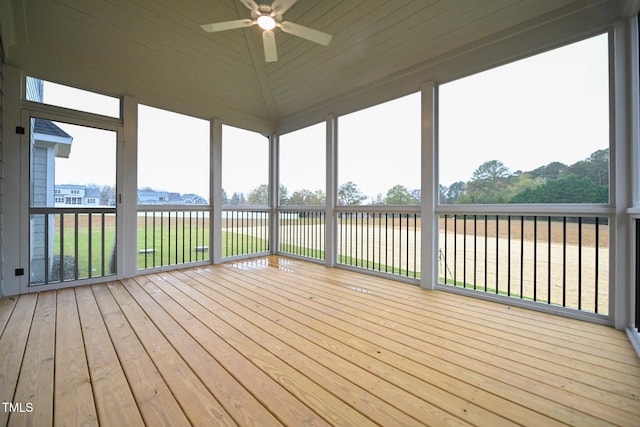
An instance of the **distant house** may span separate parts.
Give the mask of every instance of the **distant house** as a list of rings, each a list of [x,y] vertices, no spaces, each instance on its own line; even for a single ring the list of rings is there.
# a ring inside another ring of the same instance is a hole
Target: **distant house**
[[[82,185],[77,185],[64,184],[60,185],[56,185],[54,190],[56,207],[75,206],[79,205],[93,207],[101,205],[101,200],[100,189],[96,187],[90,187]]]
[[[202,197],[194,193],[188,193],[183,195],[179,193],[175,192],[159,191],[146,189],[146,190],[138,190],[138,204],[143,205],[187,205],[191,204],[198,205],[204,205],[208,204],[208,201]]]
[[[168,203],[169,199],[169,193],[165,191],[147,190],[138,190],[138,204],[143,205],[163,205]]]
[[[207,205],[208,201],[202,197],[196,194],[192,193],[189,193],[182,195],[182,203],[185,204],[203,205]]]

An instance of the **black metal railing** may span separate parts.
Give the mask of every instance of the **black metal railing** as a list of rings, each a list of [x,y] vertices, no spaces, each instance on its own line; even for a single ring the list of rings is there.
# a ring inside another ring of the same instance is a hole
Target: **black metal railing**
[[[115,274],[116,270],[115,248],[116,242],[116,208],[30,208],[30,285],[39,285],[74,280],[97,278]]]
[[[268,253],[270,248],[269,243],[269,210],[260,208],[224,208],[222,214],[222,258],[229,258]]]
[[[206,261],[210,260],[210,206],[191,207],[179,206],[139,206],[137,214],[138,233],[137,238],[138,260],[137,269],[148,269],[176,265],[180,265]]]
[[[601,314],[608,314],[609,221],[607,217],[591,216],[547,216],[456,214],[444,214],[440,216],[439,257],[439,274],[441,282],[448,285],[467,288]]]
[[[314,259],[325,260],[325,213],[322,207],[317,209],[293,210],[292,209],[282,210],[279,213],[279,252]]]
[[[338,212],[337,217],[337,231],[338,263],[344,265],[416,279],[420,277],[421,218],[417,206],[415,210],[355,210],[351,209]]]

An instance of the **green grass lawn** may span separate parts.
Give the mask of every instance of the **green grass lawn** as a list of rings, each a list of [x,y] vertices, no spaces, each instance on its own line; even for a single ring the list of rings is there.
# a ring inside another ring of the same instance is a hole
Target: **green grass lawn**
[[[209,259],[209,229],[208,224],[190,227],[179,219],[172,218],[170,228],[165,217],[165,223],[147,224],[146,229],[143,221],[139,224],[137,234],[138,269],[145,269],[168,265],[187,264],[193,262],[205,261]],[[104,237],[101,224],[92,225],[91,236],[87,226],[78,226],[76,239],[76,228],[72,221],[66,221],[62,236],[59,227],[54,228],[54,255],[73,261],[77,257],[78,278],[106,276],[112,273],[112,261],[114,253],[116,230],[115,225],[104,224]],[[222,231],[222,258],[266,252],[270,249],[268,240],[248,234]],[[400,268],[342,255],[337,259],[340,264],[354,266],[402,276],[414,277],[414,273]],[[306,247],[281,244],[279,250],[283,252],[310,258],[325,260],[325,251]],[[65,270],[73,269],[66,262]],[[59,244],[64,240],[63,251]],[[420,278],[418,271],[415,277]]]

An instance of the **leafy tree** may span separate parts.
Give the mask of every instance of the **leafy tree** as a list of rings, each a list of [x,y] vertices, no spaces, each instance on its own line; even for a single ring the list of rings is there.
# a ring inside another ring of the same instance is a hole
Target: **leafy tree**
[[[230,200],[230,204],[233,205],[241,205],[245,203],[245,198],[243,193],[234,192]]]
[[[450,187],[440,186],[440,203],[444,203],[451,204],[457,203],[458,199],[464,194],[466,187],[466,183],[460,181],[452,183]]]
[[[278,198],[280,207],[281,206],[286,205],[288,201],[288,192],[287,187],[280,183],[279,188],[279,198]]]
[[[313,193],[309,190],[304,189],[299,191],[295,191],[291,196],[288,201],[288,205],[303,206],[308,205],[310,200],[313,196]]]
[[[269,205],[269,186],[266,184],[262,184],[251,191],[247,197],[247,202],[252,205]]]
[[[609,149],[602,149],[591,154],[590,157],[582,161],[577,162],[569,167],[566,172],[566,174],[572,174],[581,177],[586,177],[592,180],[597,185],[609,185]]]
[[[386,204],[397,205],[402,205],[415,204],[416,202],[409,189],[402,185],[396,185],[388,190],[385,200]]]
[[[105,185],[100,189],[100,203],[103,205],[108,205],[109,201],[115,199],[115,189],[113,186]]]
[[[338,204],[343,205],[360,205],[362,201],[366,199],[362,192],[360,191],[355,183],[350,181],[341,185],[338,190]]]
[[[544,181],[554,179],[558,179],[561,175],[565,173],[568,168],[568,166],[560,162],[553,162],[543,166],[539,167],[528,173],[533,178],[540,178]]]
[[[222,203],[223,205],[227,205],[231,203],[230,202],[227,194],[223,188],[222,190]]]
[[[570,175],[556,180],[551,180],[535,188],[528,188],[511,199],[511,203],[608,203],[608,187],[595,184],[589,177],[578,177],[574,175]]]
[[[462,203],[485,204],[502,203],[506,203],[504,191],[508,184],[508,179],[510,175],[509,170],[503,163],[497,160],[491,160],[483,163],[474,172],[471,180],[467,183],[465,193],[458,200]]]

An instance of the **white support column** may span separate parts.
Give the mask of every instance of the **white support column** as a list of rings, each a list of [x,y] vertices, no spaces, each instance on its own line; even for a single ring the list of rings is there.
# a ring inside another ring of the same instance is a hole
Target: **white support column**
[[[438,196],[437,185],[437,133],[436,129],[437,123],[436,117],[437,107],[436,88],[434,82],[428,82],[422,85],[421,122],[422,126],[421,133],[421,256],[421,275],[420,286],[427,289],[434,289],[438,279],[438,245],[439,221],[435,211]]]
[[[335,213],[335,208],[337,204],[337,142],[337,131],[338,121],[335,116],[329,116],[326,121],[326,197],[325,220],[325,265],[328,267],[335,267],[337,258],[337,225]]]
[[[118,156],[118,195],[117,199],[119,222],[122,226],[117,229],[118,248],[117,269],[120,277],[133,277],[137,270],[137,169],[138,125],[138,100],[128,96],[124,96],[122,102],[123,136],[122,149]]]
[[[20,108],[24,82],[22,71],[12,66],[4,64],[3,94],[4,98],[2,149],[2,231],[3,235],[2,292],[4,296],[16,295],[28,291],[30,267],[29,262],[28,207],[29,175],[29,144],[27,131],[30,123],[21,122],[21,113]],[[19,125],[25,128],[25,135],[16,134],[16,129]],[[15,276],[15,270],[19,268],[24,268],[24,276]]]
[[[269,139],[269,203],[270,207],[269,222],[269,245],[271,254],[275,254],[278,252],[279,244],[279,224],[278,211],[277,209],[279,205],[279,138],[274,132]]]
[[[212,264],[220,264],[222,261],[222,161],[222,123],[219,119],[210,120],[210,172],[211,176],[210,187],[210,203],[211,207],[210,216],[210,256]]]
[[[610,310],[613,316],[614,326],[618,329],[624,329],[630,324],[631,318],[632,274],[632,264],[628,254],[632,252],[631,223],[627,212],[632,203],[632,186],[630,180],[633,176],[631,168],[632,159],[631,116],[631,97],[630,52],[629,34],[631,30],[628,18],[615,23],[612,42],[613,62],[613,81],[611,99],[611,124],[612,152],[611,156],[612,168],[610,183],[611,201],[615,209],[614,230],[610,230]]]

